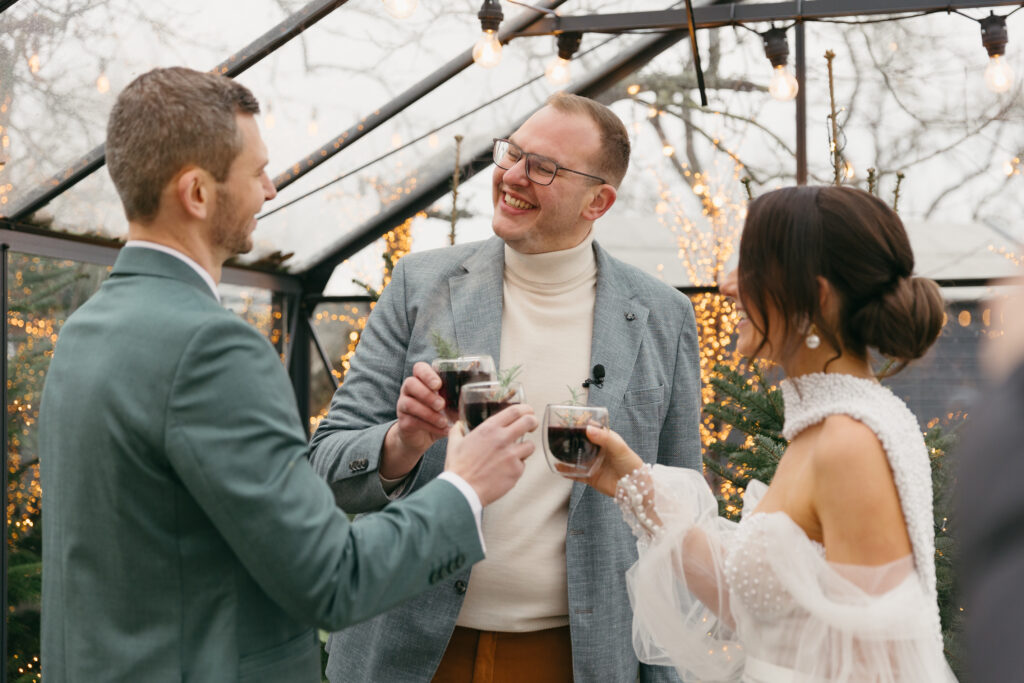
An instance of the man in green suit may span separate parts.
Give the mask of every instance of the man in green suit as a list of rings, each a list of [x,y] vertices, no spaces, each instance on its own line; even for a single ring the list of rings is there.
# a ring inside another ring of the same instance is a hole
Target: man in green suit
[[[174,67],[140,75],[119,97],[108,123],[107,163],[129,220],[129,239],[105,284],[64,325],[43,392],[40,420],[44,539],[42,664],[47,683],[121,681],[245,681],[260,682],[319,681],[319,649],[314,627],[337,630],[387,610],[483,557],[478,511],[513,486],[532,447],[517,440],[537,422],[526,406],[503,411],[463,439],[454,429],[444,478],[352,525],[307,462],[307,444],[288,379],[275,351],[256,330],[220,306],[215,286],[225,259],[250,250],[256,212],[276,193],[264,169],[268,159],[254,118],[259,106],[247,88],[222,77]]]

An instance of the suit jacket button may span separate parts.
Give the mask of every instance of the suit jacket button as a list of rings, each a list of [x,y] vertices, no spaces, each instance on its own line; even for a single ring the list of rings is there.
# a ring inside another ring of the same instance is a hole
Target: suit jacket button
[[[459,595],[464,595],[467,589],[467,585],[465,581],[460,579],[455,582],[455,592]]]

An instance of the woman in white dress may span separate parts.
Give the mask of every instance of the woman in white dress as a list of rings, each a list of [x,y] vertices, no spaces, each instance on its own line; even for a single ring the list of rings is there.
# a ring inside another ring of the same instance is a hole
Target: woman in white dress
[[[640,557],[627,576],[634,611],[633,640],[642,661],[675,667],[685,681],[743,681],[748,683],[891,682],[939,683],[955,680],[943,656],[935,583],[931,477],[928,455],[917,420],[901,400],[877,382],[868,359],[869,347],[901,363],[920,357],[934,341],[942,327],[943,305],[936,283],[912,276],[913,256],[905,230],[896,214],[878,198],[854,188],[793,186],[767,194],[751,202],[741,241],[738,270],[721,286],[741,310],[737,347],[743,355],[771,360],[784,367],[785,435],[790,442],[769,487],[754,480],[745,491],[742,520],[737,524],[718,517],[716,500],[700,472],[645,465],[614,432],[589,427],[588,437],[605,448],[602,468],[586,483],[617,500],[639,539]]]

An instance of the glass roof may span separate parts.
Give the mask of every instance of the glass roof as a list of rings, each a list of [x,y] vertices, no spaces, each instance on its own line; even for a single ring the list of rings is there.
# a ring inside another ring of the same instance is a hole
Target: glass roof
[[[1024,99],[1020,95],[1024,11],[1007,19],[1010,41],[1006,58],[1018,75],[1011,91],[998,96],[986,90],[981,76],[987,61],[977,24],[961,16],[941,14],[895,22],[863,24],[807,23],[808,100],[807,137],[811,182],[831,181],[825,49],[833,50],[842,153],[852,168],[851,182],[865,186],[868,167],[878,168],[880,194],[890,202],[897,172],[904,173],[898,207],[915,240],[921,272],[938,277],[985,277],[1012,273],[1024,239],[1022,170]],[[634,156],[616,208],[597,224],[598,238],[615,253],[677,285],[710,284],[717,264],[729,259],[743,219],[746,191],[740,179],[750,177],[753,194],[795,182],[795,106],[773,100],[765,90],[772,73],[759,36],[741,26],[699,32],[710,102],[706,111],[695,107],[690,48],[685,40],[615,86],[607,99],[633,134]],[[0,30],[13,40],[14,50],[0,52],[7,81],[0,80],[5,167],[0,172],[0,202],[14,202],[103,141],[105,120],[117,92],[137,74],[155,66],[177,64],[208,70],[306,4],[295,0],[250,0],[241,16],[233,3],[106,0],[19,1],[0,16]],[[294,272],[310,266],[332,245],[421,182],[454,166],[456,135],[462,135],[461,158],[473,156],[494,136],[506,134],[557,88],[540,76],[555,52],[553,37],[513,39],[494,70],[471,66],[287,188],[265,207],[250,262],[275,252],[291,255],[283,264]],[[409,19],[392,19],[380,0],[351,0],[238,77],[263,103],[262,128],[275,176],[470,48],[479,35],[478,0],[423,1]],[[56,230],[121,237],[127,228],[107,173],[103,169],[59,197],[37,216]],[[489,236],[490,174],[486,170],[459,186],[459,242]],[[573,66],[574,77],[598,71],[609,60],[650,36],[587,34]],[[452,201],[449,194],[413,223],[413,249],[446,245]],[[380,248],[376,246],[338,269],[327,292],[358,291],[351,279],[380,279]],[[569,0],[558,9],[564,15],[665,9],[670,0]],[[505,2],[506,21],[527,10]],[[794,30],[788,30],[791,66],[795,47]],[[976,19],[988,11],[969,10]]]

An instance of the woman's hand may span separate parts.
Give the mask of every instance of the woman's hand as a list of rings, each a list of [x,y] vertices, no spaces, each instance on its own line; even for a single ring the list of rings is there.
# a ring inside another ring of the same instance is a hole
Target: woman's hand
[[[617,433],[609,429],[589,425],[587,429],[587,439],[602,448],[603,459],[600,465],[594,473],[583,481],[599,492],[610,497],[614,497],[617,483],[621,477],[643,466],[643,460],[634,452],[629,447]]]

